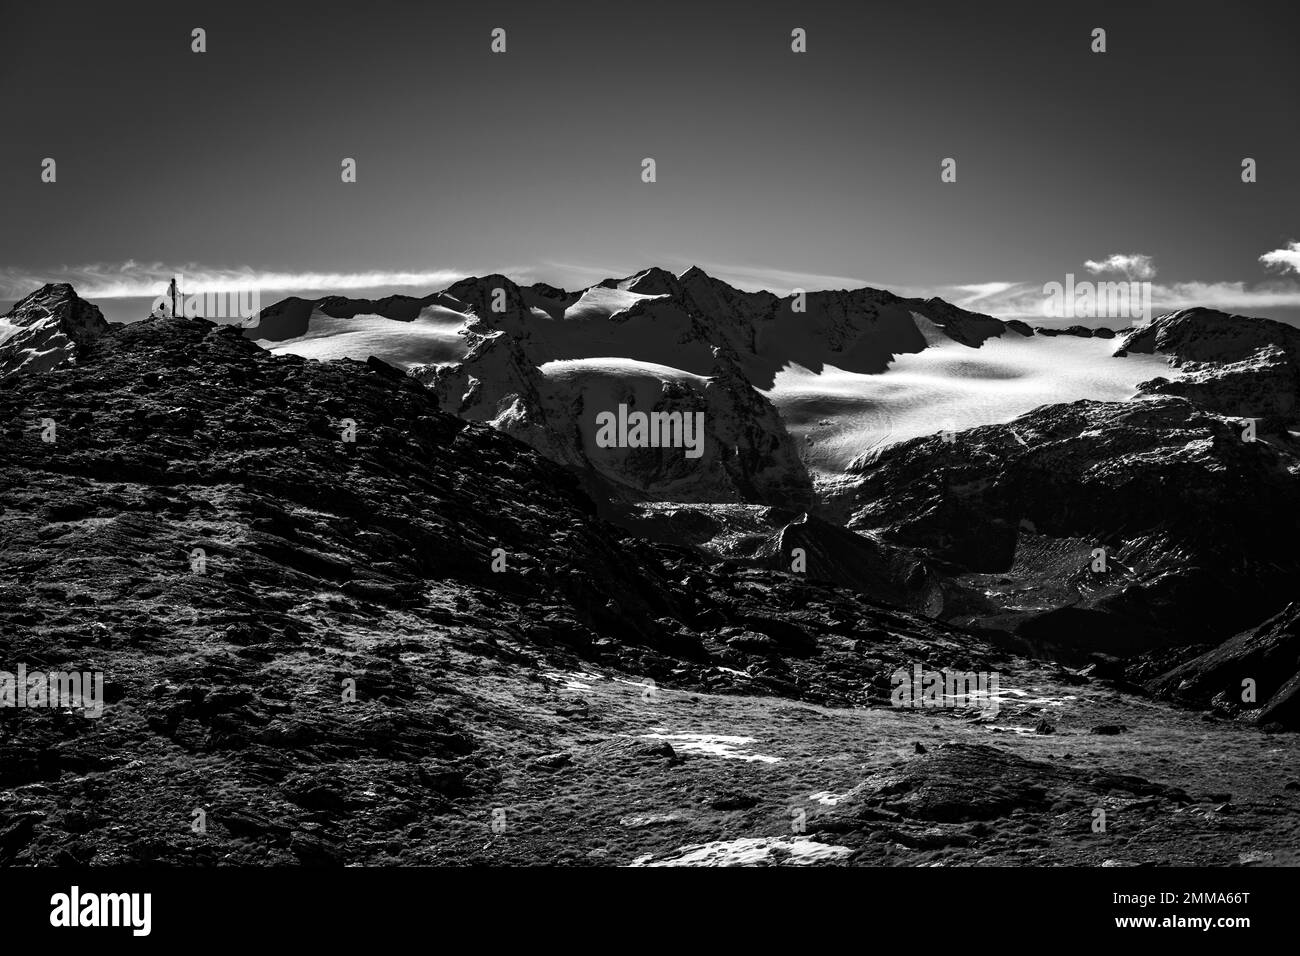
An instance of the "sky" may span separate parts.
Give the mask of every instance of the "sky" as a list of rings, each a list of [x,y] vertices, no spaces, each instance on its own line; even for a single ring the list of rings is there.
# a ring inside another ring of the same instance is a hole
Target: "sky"
[[[1035,317],[1049,282],[1132,279],[1150,282],[1157,308],[1201,305],[1295,321],[1300,315],[1300,5],[1283,3],[1093,2],[608,2],[188,2],[74,3],[46,0],[0,6],[0,300],[14,300],[47,281],[70,281],[110,314],[137,312],[179,270],[194,287],[258,287],[265,301],[294,294],[430,292],[465,274],[494,273],[575,288],[656,265],[680,271],[693,264],[743,287],[779,291],[876,285],[903,294],[934,294],[1003,317]],[[791,51],[793,28],[807,30],[807,53]],[[207,53],[191,52],[193,28],[206,30]],[[1241,182],[1243,158],[1257,161],[1257,182]],[[492,29],[506,30],[506,52],[491,52]],[[356,160],[356,183],[341,182],[343,159]],[[1095,27],[1106,29],[1106,53],[1091,51]],[[56,160],[56,182],[41,182],[43,159]],[[941,181],[941,162],[956,159],[956,182]],[[655,159],[656,182],[642,182],[644,158]]]

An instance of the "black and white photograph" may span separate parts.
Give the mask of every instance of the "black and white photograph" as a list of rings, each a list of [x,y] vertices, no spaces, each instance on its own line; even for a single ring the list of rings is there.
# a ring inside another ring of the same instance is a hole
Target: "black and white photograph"
[[[94,2],[2,0],[0,26],[0,858],[6,926],[78,942],[203,939],[206,921],[296,916],[262,938],[333,932],[330,918],[373,892],[409,894],[386,920],[397,932],[433,918],[414,901],[438,893],[449,919],[457,892],[557,900],[546,936],[619,905],[638,933],[699,921],[761,923],[764,910],[823,895],[818,924],[870,905],[873,943],[893,913],[915,925],[952,903],[1051,915],[1057,934],[1247,945],[1284,927],[1281,895],[1300,852],[1300,10],[1282,1],[559,2]]]

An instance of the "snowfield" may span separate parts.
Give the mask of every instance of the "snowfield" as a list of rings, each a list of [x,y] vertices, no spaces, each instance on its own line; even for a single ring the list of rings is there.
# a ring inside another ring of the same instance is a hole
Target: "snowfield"
[[[583,383],[604,378],[632,381],[642,379],[660,382],[675,382],[689,387],[702,388],[708,384],[709,378],[669,366],[625,358],[605,357],[601,358],[556,360],[540,365],[540,372],[549,379],[571,383]]]
[[[382,316],[361,314],[350,318],[336,318],[318,311],[311,313],[307,335],[280,341],[257,340],[257,344],[277,354],[295,354],[305,358],[326,361],[348,358],[363,360],[373,356],[403,369],[422,364],[447,364],[462,361],[467,351],[465,339],[460,333],[468,320],[465,315],[443,307],[428,306],[411,322],[389,319]]]
[[[787,428],[798,442],[809,469],[826,474],[840,474],[853,459],[899,441],[947,430],[957,431],[988,424],[1005,423],[1041,405],[1081,400],[1118,401],[1133,397],[1140,382],[1159,376],[1174,378],[1179,374],[1159,355],[1113,356],[1116,340],[1061,335],[1024,337],[1008,333],[974,349],[937,335],[923,352],[898,355],[882,374],[858,374],[827,364],[818,375],[796,364],[786,365],[765,395],[776,405]]]
[[[512,432],[561,461],[637,484],[622,471],[626,453],[594,447],[595,414],[624,404],[642,410],[702,402],[708,410],[710,434],[754,451],[756,437],[786,431],[780,468],[802,460],[816,484],[833,483],[856,459],[910,438],[1010,421],[1039,406],[1080,400],[1121,401],[1135,397],[1140,382],[1180,376],[1160,353],[1114,356],[1120,339],[1022,333],[985,316],[924,311],[878,292],[819,294],[809,300],[807,312],[794,312],[790,305],[722,298],[697,277],[689,294],[647,294],[630,290],[643,276],[633,276],[610,287],[598,284],[569,297],[520,290],[521,307],[508,315],[446,295],[427,304],[411,322],[365,313],[337,319],[315,309],[302,336],[279,341],[258,340],[265,349],[321,360],[376,357],[404,369],[461,364],[474,343],[502,334],[516,341],[543,421],[526,421],[529,407],[513,393],[519,373],[505,349],[482,350],[463,368],[464,378],[451,390],[457,407],[474,382],[484,383],[474,416]],[[773,404],[766,416],[744,397],[745,382]],[[755,456],[781,457],[765,446]],[[738,366],[745,378],[727,375]]]
[[[619,289],[611,289],[595,286],[584,291],[580,298],[563,313],[566,321],[599,319],[604,320],[617,313],[630,308],[640,301],[662,297],[642,294]]]

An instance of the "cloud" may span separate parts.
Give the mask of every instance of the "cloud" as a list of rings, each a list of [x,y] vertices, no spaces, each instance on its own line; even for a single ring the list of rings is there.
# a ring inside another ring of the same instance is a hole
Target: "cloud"
[[[1260,256],[1259,260],[1267,266],[1280,269],[1284,273],[1289,270],[1300,275],[1300,241],[1290,241],[1286,248],[1269,251]]]
[[[1151,306],[1157,314],[1196,306],[1252,315],[1268,310],[1300,308],[1300,283],[1288,276],[1252,284],[1242,281],[1189,281],[1158,283],[1149,281]],[[951,286],[937,293],[958,305],[1006,319],[1018,318],[1031,321],[1053,319],[1047,308],[1049,299],[1042,284],[993,281]],[[1135,253],[1110,255],[1099,261],[1089,260],[1084,264],[1091,274],[1120,273],[1129,281],[1146,281],[1157,274],[1151,256]],[[1265,266],[1300,275],[1300,242],[1291,240],[1286,247],[1265,253],[1258,258]],[[1095,283],[1120,281],[1116,279],[1097,279]],[[1063,283],[1065,276],[1052,278]]]
[[[1199,306],[1250,315],[1277,308],[1300,308],[1300,283],[1288,280],[1250,285],[1240,281],[1151,283],[1150,301],[1156,314]],[[990,282],[943,288],[938,294],[959,306],[1005,319],[1022,319],[1032,322],[1057,319],[1047,311],[1049,296],[1043,292],[1043,284]],[[1099,282],[1124,280],[1090,280],[1076,276],[1076,284],[1087,281]],[[1102,318],[1097,324],[1107,324]],[[1063,277],[1054,281],[1064,282]]]
[[[1109,272],[1117,272],[1130,279],[1148,280],[1154,278],[1156,273],[1151,256],[1137,253],[1113,253],[1102,260],[1087,260],[1084,264],[1087,269],[1094,274]]]
[[[570,290],[595,284],[607,278],[621,278],[635,274],[645,267],[629,271],[621,266],[606,266],[581,264],[551,260],[543,260],[539,269],[530,270],[531,274],[540,275],[542,281]],[[514,273],[506,273],[513,278]]]
[[[143,263],[130,260],[123,263],[65,266],[39,273],[32,270],[0,269],[0,297],[16,299],[25,296],[47,282],[69,282],[86,299],[149,298],[162,294],[172,275],[182,275],[184,292],[258,291],[263,292],[353,292],[361,290],[387,290],[409,288],[442,289],[469,274],[447,269],[422,272],[372,271],[354,272],[267,272],[246,266],[232,269],[211,268],[192,263],[178,266],[159,263]]]
[[[961,285],[950,287],[956,292],[964,293],[960,297],[954,299],[954,303],[964,308],[969,308],[974,304],[991,297],[997,297],[1016,289],[1022,284],[1000,281],[993,281],[989,282]]]
[[[779,295],[786,295],[796,288],[809,292],[836,289],[856,289],[874,285],[860,278],[800,271],[727,264],[705,261],[695,261],[676,269],[680,272],[690,265],[696,265],[710,275],[745,291],[770,291]]]
[[[1300,285],[1293,283],[1283,283],[1250,287],[1241,282],[1184,282],[1166,286],[1154,286],[1151,300],[1167,310],[1204,306],[1224,310],[1245,310],[1282,307],[1300,307]]]

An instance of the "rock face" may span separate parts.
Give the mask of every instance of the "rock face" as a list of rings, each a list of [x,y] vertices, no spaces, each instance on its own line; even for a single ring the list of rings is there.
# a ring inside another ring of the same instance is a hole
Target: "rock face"
[[[1068,647],[1133,651],[1132,642],[1197,641],[1237,630],[1284,604],[1299,582],[1297,562],[1287,545],[1300,530],[1300,493],[1293,472],[1295,460],[1288,448],[1243,440],[1238,428],[1179,398],[1156,398],[1128,403],[1083,402],[1043,407],[1004,426],[990,426],[957,433],[949,443],[938,437],[900,443],[860,466],[861,481],[850,500],[848,528],[875,533],[888,543],[919,550],[952,567],[958,588],[949,593],[943,617],[1006,628],[1033,640],[1050,639]]]
[[[934,616],[942,610],[942,586],[939,576],[924,553],[887,545],[870,536],[856,533],[806,513],[787,523],[758,552],[772,567],[790,567],[796,555],[806,564],[805,574],[812,579],[860,590],[874,598]]]
[[[1259,625],[1234,636],[1219,646],[1172,669],[1149,682],[1148,688],[1159,696],[1202,707],[1211,707],[1233,716],[1245,715],[1262,725],[1275,724],[1287,730],[1300,730],[1300,604],[1291,603],[1281,612]],[[1254,682],[1253,700],[1243,700],[1248,680]]]
[[[1184,374],[1176,381],[1156,379],[1141,385],[1142,391],[1155,394],[1180,395],[1214,412],[1237,417],[1263,419],[1265,428],[1276,429],[1296,421],[1300,413],[1300,330],[1282,323],[1198,308],[1161,315],[1148,326],[1127,332],[1118,346],[1123,353],[1165,353]]]
[[[878,772],[840,798],[833,808],[822,812],[812,829],[840,833],[859,827],[878,826],[881,819],[903,819],[950,823],[993,820],[1015,813],[1043,817],[1097,805],[1114,794],[1132,799],[1138,797],[1167,801],[1176,808],[1193,802],[1186,792],[1139,778],[1102,773],[1090,773],[1014,756],[989,745],[951,744]]]
[[[1119,347],[1129,352],[1143,353],[1158,352],[1168,355],[1180,362],[1218,363],[1223,364],[1237,362],[1249,357],[1261,349],[1277,346],[1288,355],[1295,355],[1300,349],[1300,329],[1279,322],[1230,314],[1208,308],[1192,308],[1159,316],[1149,324],[1123,333]]]
[[[855,533],[807,512],[748,505],[698,505],[674,503],[636,506],[618,511],[611,518],[638,536],[659,542],[692,547],[733,567],[760,567],[797,574],[807,580],[834,585],[859,592],[872,599],[933,616],[943,607],[942,579],[924,553],[888,545],[867,535]]]
[[[0,317],[0,381],[20,374],[33,374],[76,361],[82,350],[108,329],[109,325],[97,307],[81,299],[69,284],[47,284],[19,301],[9,312]]]

